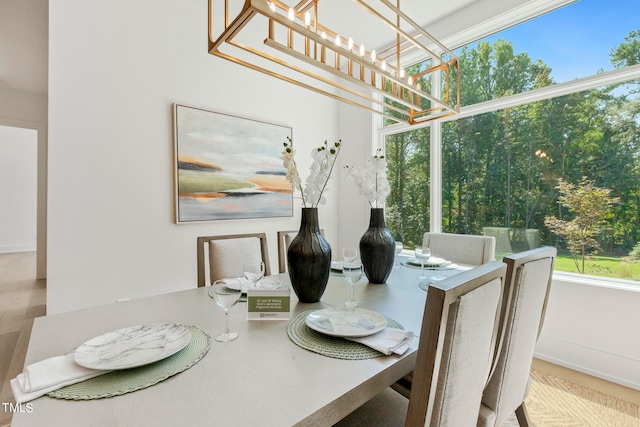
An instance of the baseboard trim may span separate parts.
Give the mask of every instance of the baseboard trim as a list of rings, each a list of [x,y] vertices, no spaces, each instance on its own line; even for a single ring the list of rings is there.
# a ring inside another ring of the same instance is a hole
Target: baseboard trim
[[[619,355],[610,353],[551,337],[542,335],[536,346],[534,357],[576,371],[630,388],[640,391],[640,361]]]
[[[33,245],[0,245],[0,253],[6,253],[27,252],[35,252],[36,248],[35,244],[31,244]]]

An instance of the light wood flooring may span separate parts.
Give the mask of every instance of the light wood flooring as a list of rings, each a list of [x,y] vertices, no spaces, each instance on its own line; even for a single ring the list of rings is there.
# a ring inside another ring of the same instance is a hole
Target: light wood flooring
[[[36,280],[36,258],[33,252],[0,254],[0,383],[2,387],[0,391],[0,403],[14,403],[9,381],[22,370],[34,317],[46,315],[46,288],[44,280]],[[640,416],[637,412],[637,408],[640,403],[640,391],[625,387],[539,360],[535,359],[532,373],[541,372],[545,374],[545,386],[551,389],[551,397],[547,399],[542,386],[537,386],[536,375],[532,375],[534,379],[534,389],[530,396],[534,401],[526,403],[530,406],[530,414],[535,425],[541,427],[597,425],[572,417],[573,422],[567,422],[572,413],[585,412],[580,408],[593,408],[596,396],[615,411],[619,411],[616,406],[630,406],[631,410],[622,410],[633,414],[622,423],[606,424],[640,427]],[[11,422],[11,414],[4,411],[0,405],[0,427],[8,427]],[[563,386],[563,394],[570,397],[564,397],[555,392]],[[507,424],[518,426],[514,416]],[[567,411],[569,416],[560,412]],[[608,403],[615,400],[615,404]]]
[[[46,315],[46,288],[44,280],[36,280],[36,259],[35,252],[20,252],[22,253],[0,254],[0,383],[2,387],[0,391],[0,403],[15,403],[9,381],[22,371],[34,317]],[[10,426],[11,414],[5,411],[3,404],[0,408],[0,427]]]

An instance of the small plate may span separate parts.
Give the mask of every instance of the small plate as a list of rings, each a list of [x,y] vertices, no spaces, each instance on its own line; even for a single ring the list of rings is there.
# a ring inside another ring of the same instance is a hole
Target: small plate
[[[424,266],[427,267],[440,267],[446,265],[451,262],[445,260],[441,258],[434,257],[430,257],[427,261],[424,262]],[[418,259],[414,257],[409,259],[408,258],[407,263],[417,266],[421,266],[421,260]]]
[[[337,307],[318,310],[311,313],[306,317],[305,322],[307,326],[316,331],[327,335],[343,337],[361,337],[374,334],[384,329],[387,325],[387,320],[384,316],[377,312],[361,308]]]
[[[92,369],[115,370],[132,368],[152,363],[168,357],[183,349],[191,341],[191,332],[184,326],[173,324],[144,324],[124,328],[96,337],[86,342],[77,348],[74,353],[74,360],[78,365]]]
[[[342,272],[343,268],[343,261],[334,261],[332,262],[331,263],[331,270],[339,272]]]

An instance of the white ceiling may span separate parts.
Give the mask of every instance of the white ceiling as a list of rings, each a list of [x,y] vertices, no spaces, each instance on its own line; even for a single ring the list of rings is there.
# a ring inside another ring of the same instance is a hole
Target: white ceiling
[[[48,45],[48,0],[0,0],[0,89],[5,88],[42,93],[47,93]],[[459,17],[465,13],[465,7],[472,14],[480,8],[486,13],[488,9],[493,9],[494,16],[508,9],[527,2],[525,0],[402,0],[401,5],[403,10],[419,23],[428,27],[432,23],[441,24],[445,17],[453,15]],[[355,36],[362,34],[370,39],[380,34],[371,34],[371,28],[362,20],[354,19],[353,8],[360,8],[354,2],[343,0],[325,0],[320,3],[320,21],[332,28],[350,28],[349,32]],[[474,16],[467,16],[465,26],[474,20]],[[296,2],[289,0],[284,0],[292,4]],[[235,3],[242,0],[230,0]]]

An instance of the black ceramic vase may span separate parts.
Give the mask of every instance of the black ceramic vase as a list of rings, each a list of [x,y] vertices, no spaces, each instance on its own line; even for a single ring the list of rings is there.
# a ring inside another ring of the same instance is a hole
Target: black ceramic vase
[[[369,227],[361,238],[359,246],[364,272],[370,283],[380,284],[385,283],[393,268],[395,257],[395,241],[389,230],[385,227],[384,208],[372,208]]]
[[[290,245],[287,252],[288,271],[292,286],[300,302],[311,303],[319,301],[325,290],[330,275],[331,259],[331,247],[320,231],[318,223],[318,213],[317,208],[302,208],[302,216],[299,232]]]

